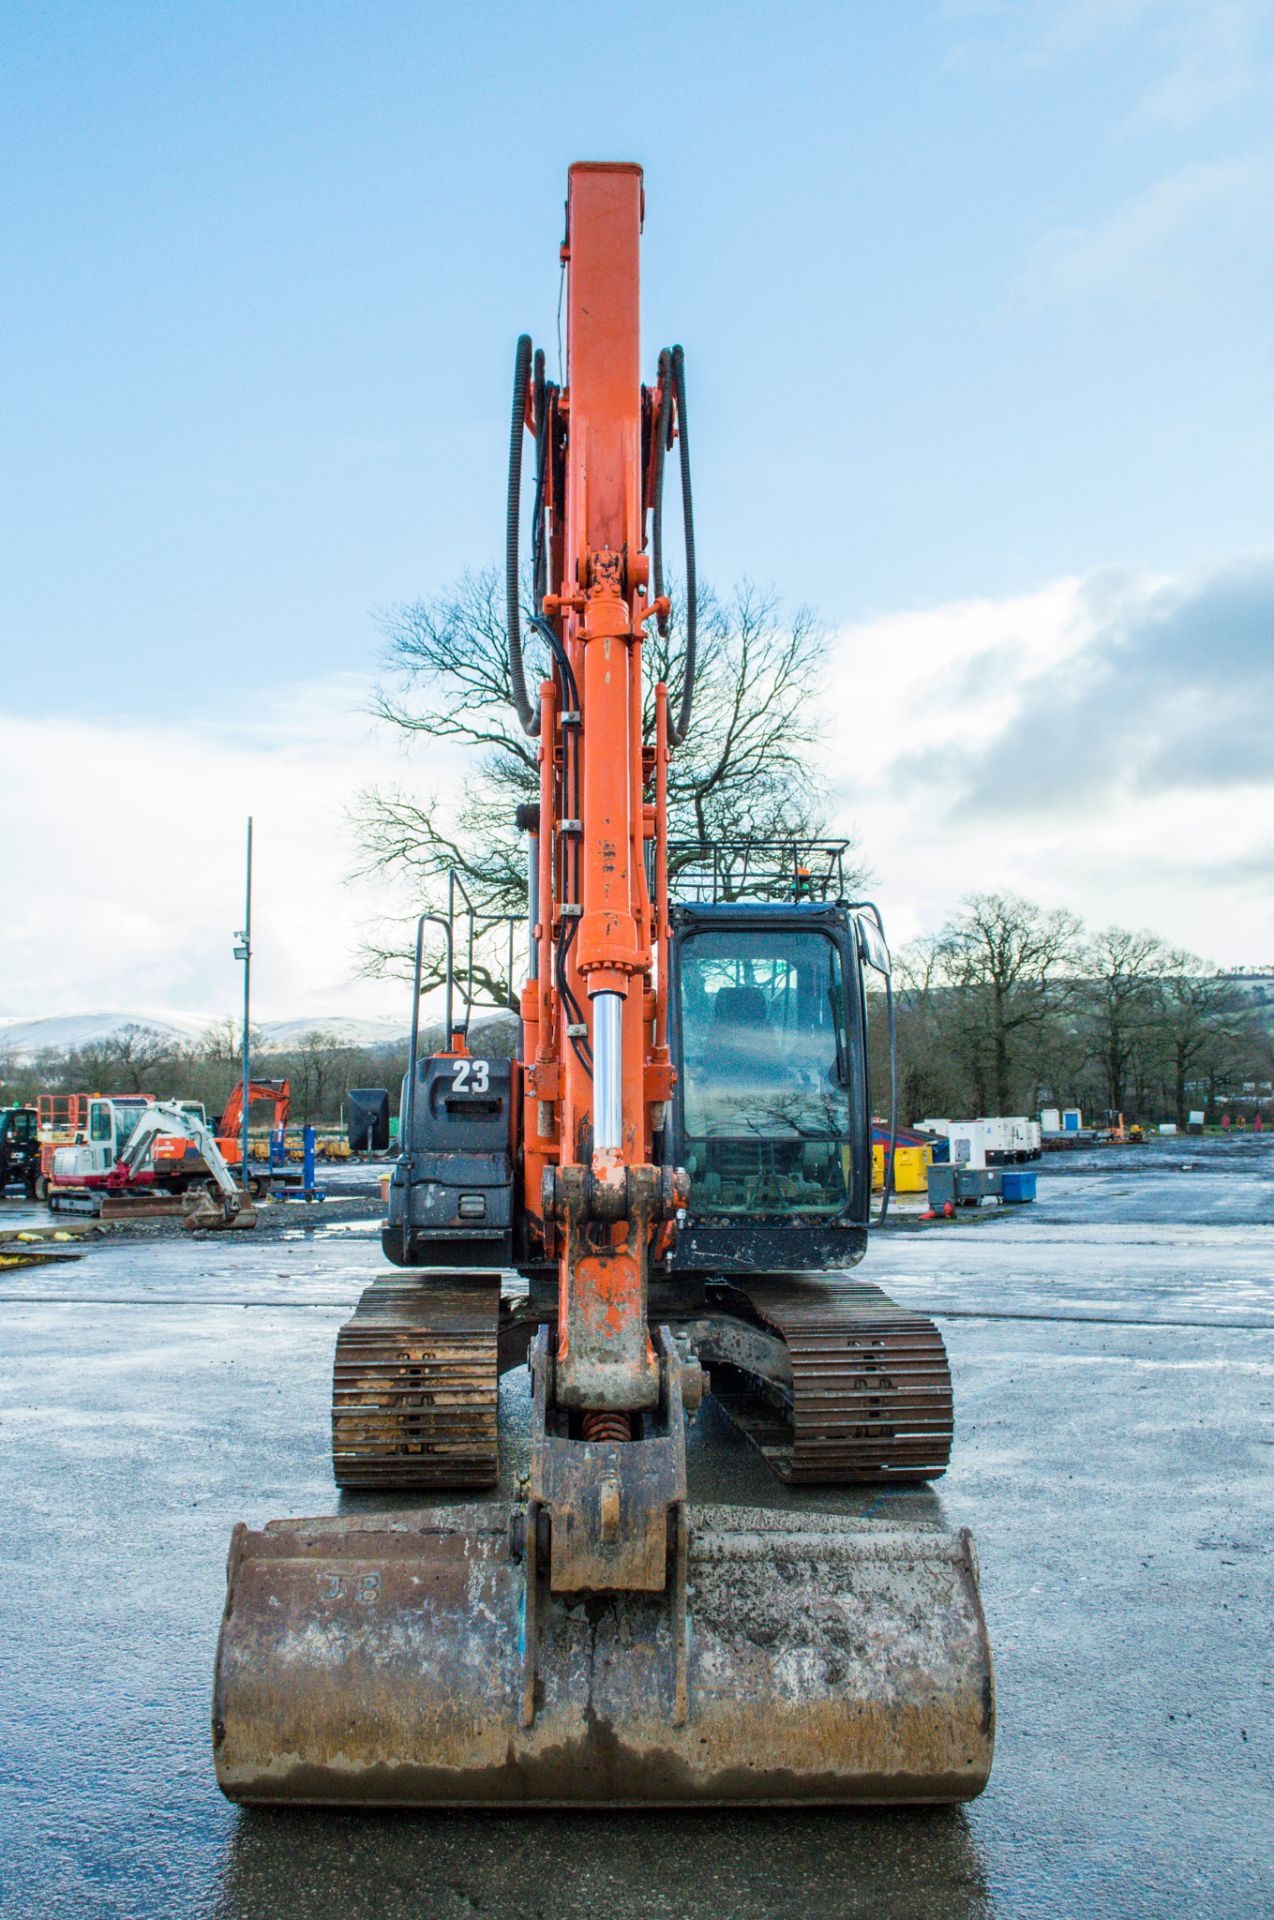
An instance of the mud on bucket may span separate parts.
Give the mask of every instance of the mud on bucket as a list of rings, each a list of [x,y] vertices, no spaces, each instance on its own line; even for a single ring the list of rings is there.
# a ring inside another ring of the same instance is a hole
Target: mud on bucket
[[[686,1536],[684,1609],[673,1581],[667,1594],[550,1595],[542,1553],[526,1550],[525,1509],[491,1506],[358,1518],[274,1522],[260,1532],[235,1529],[214,1693],[214,1740],[218,1783],[233,1800],[330,1804],[455,1805],[934,1802],[972,1798],[987,1783],[993,1746],[993,1677],[969,1534],[743,1508],[697,1508]]]

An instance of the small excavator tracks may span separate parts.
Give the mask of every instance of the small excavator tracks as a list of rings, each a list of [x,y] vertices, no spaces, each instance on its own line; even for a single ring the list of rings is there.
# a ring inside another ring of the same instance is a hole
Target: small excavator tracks
[[[931,1319],[900,1306],[876,1286],[840,1278],[804,1278],[781,1282],[749,1280],[712,1290],[720,1303],[739,1313],[746,1301],[755,1322],[784,1342],[791,1364],[791,1384],[756,1378],[734,1368],[711,1367],[712,1396],[786,1483],[919,1482],[939,1477],[948,1466],[953,1434],[953,1405],[950,1372],[942,1337]]]
[[[396,1275],[376,1282],[363,1293],[352,1318],[339,1330],[335,1354],[332,1407],[333,1470],[338,1486],[363,1489],[477,1487],[495,1484],[498,1470],[497,1430],[499,1274],[431,1274],[410,1281]]]

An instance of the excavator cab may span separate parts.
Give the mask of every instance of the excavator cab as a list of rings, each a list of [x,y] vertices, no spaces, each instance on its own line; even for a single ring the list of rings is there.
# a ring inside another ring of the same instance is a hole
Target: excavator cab
[[[864,994],[856,919],[843,904],[743,902],[676,906],[670,948],[671,1047],[677,1071],[669,1124],[668,1158],[690,1174],[690,1205],[671,1258],[675,1272],[828,1271],[853,1266],[865,1252],[870,1202],[870,1137]]]

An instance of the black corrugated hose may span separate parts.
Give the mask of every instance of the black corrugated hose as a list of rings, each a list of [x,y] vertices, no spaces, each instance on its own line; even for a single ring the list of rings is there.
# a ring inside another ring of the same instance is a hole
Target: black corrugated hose
[[[520,496],[522,461],[522,440],[525,427],[525,411],[532,356],[532,344],[528,335],[519,337],[516,350],[508,472],[506,515],[506,618],[511,686],[515,708],[524,733],[534,736],[539,732],[539,713],[533,709],[527,694],[522,653],[519,574]]]
[[[654,585],[656,597],[663,596],[662,501],[665,458],[673,440],[673,409],[675,405],[681,483],[685,557],[686,643],[680,704],[676,722],[670,722],[671,743],[679,746],[687,736],[693,701],[697,643],[697,587],[683,351],[679,344],[660,354],[661,409],[657,432],[653,520]],[[533,366],[531,339],[523,334],[516,345],[506,513],[506,617],[511,685],[516,712],[525,733],[535,736],[541,722],[527,695],[522,647],[520,593],[520,502],[522,449],[527,393]],[[537,610],[530,623],[550,646],[564,683],[564,691],[578,709],[578,691],[568,657],[551,625],[539,616],[538,605],[545,586],[544,489],[548,453],[546,390],[543,353],[534,354],[537,471],[533,532],[533,571]],[[575,928],[573,924],[559,952],[559,981],[569,1005],[573,998],[563,976],[565,955]],[[667,633],[667,618],[660,618],[660,632]],[[578,752],[574,772],[578,787]]]
[[[664,592],[662,515],[664,474],[666,454],[672,444],[672,397],[671,352],[666,348],[659,353],[658,372],[661,395],[660,413],[656,428],[652,516],[653,583],[655,598],[663,598]],[[669,630],[669,615],[661,612],[656,619],[660,635],[666,637]]]
[[[539,615],[547,590],[547,544],[544,538],[548,436],[549,397],[556,392],[545,380],[545,357],[542,349],[537,349],[534,356],[532,381],[534,418],[536,429],[536,480],[532,527],[532,590],[534,611]]]
[[[520,511],[521,450],[527,385],[533,378],[536,431],[536,485],[532,524],[532,577],[536,610],[527,623],[550,648],[561,682],[564,699],[575,712],[579,710],[579,690],[571,662],[553,625],[538,612],[547,588],[547,552],[544,518],[547,469],[549,399],[555,390],[546,382],[543,351],[536,351],[532,362],[530,337],[519,339],[516,358],[510,452],[506,561],[507,616],[510,666],[515,703],[525,732],[539,732],[539,714],[532,715],[526,692],[521,642],[520,587]],[[569,1017],[579,1026],[585,1019],[567,978],[566,963],[579,921],[572,915],[556,953],[557,986]],[[579,730],[577,726],[566,732],[563,773],[568,804],[578,818],[580,802]],[[573,869],[571,891],[580,898],[580,845],[576,836],[566,858]],[[591,1050],[574,1035],[570,1043],[586,1071],[591,1072]]]
[[[662,523],[662,500],[665,457],[672,444],[672,408],[675,403],[682,500],[685,560],[686,643],[679,711],[669,730],[671,743],[680,746],[687,736],[692,708],[696,665],[697,618],[697,587],[692,494],[686,410],[684,356],[681,345],[660,353],[659,368],[662,390],[661,410],[657,430],[652,529],[654,591],[657,598],[664,594]],[[660,634],[668,633],[667,619],[659,620]]]

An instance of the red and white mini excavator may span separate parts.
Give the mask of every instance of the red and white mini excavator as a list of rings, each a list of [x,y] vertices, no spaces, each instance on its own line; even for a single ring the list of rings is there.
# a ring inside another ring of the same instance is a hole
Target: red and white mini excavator
[[[582,164],[570,169],[566,228],[567,382],[555,387],[525,338],[516,357],[509,495],[508,612],[511,683],[522,726],[539,743],[539,804],[520,810],[529,850],[531,946],[519,1061],[475,1058],[460,1027],[445,1054],[411,1058],[384,1247],[397,1271],[369,1287],[338,1339],[332,1422],[337,1483],[381,1494],[334,1518],[278,1521],[232,1538],[213,1710],[216,1776],[236,1801],[373,1804],[593,1804],[939,1802],[976,1796],[992,1765],[993,1680],[972,1541],[945,1528],[933,1499],[865,1504],[840,1491],[798,1509],[690,1501],[702,1451],[685,1439],[706,1394],[782,1481],[831,1490],[866,1481],[888,1492],[941,1475],[951,1446],[951,1388],[944,1347],[932,1322],[851,1276],[867,1245],[871,1179],[865,969],[889,969],[875,909],[845,902],[836,848],[669,849],[666,770],[693,722],[695,592],[682,351],[662,353],[653,386],[640,383],[638,326],[642,175],[636,165]],[[660,541],[664,458],[678,448],[687,536],[687,657],[674,714],[664,685],[643,691],[642,634],[668,617]],[[496,1487],[498,1376],[529,1361],[531,1408],[506,1499],[446,1505],[454,1489]],[[518,527],[523,435],[535,445],[531,626],[551,667],[533,700],[524,685]]]

